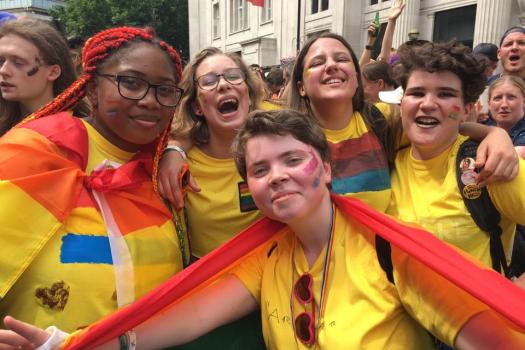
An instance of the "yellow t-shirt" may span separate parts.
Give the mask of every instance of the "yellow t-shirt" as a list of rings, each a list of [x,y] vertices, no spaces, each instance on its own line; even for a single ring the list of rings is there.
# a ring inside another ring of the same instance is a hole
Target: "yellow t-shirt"
[[[459,191],[456,179],[456,157],[460,144],[467,138],[460,135],[453,145],[447,150],[435,158],[428,160],[417,160],[412,157],[412,147],[402,150],[397,154],[394,171],[392,177],[392,201],[387,213],[405,222],[419,225],[440,239],[449,243],[472,255],[487,266],[492,266],[490,255],[489,235],[479,229],[472,219]],[[525,224],[525,176],[525,163],[520,159],[520,171],[516,178],[508,182],[499,182],[488,185],[489,194],[495,206],[501,214],[502,242],[507,255],[507,260],[510,260],[510,250],[512,245],[516,223]]]
[[[86,189],[83,189],[73,210],[64,223],[49,240],[0,302],[0,316],[9,315],[43,328],[54,325],[70,333],[80,327],[84,327],[117,310],[115,271],[105,223],[93,199]],[[182,260],[177,236],[173,222],[169,220],[160,225],[147,225],[124,236],[132,260],[134,297],[137,299],[171,277],[182,269]],[[106,159],[119,163],[127,162],[133,155],[118,148],[110,143],[88,124],[84,122],[89,140],[87,173],[91,172],[94,167]],[[117,208],[111,208],[113,214],[127,215]],[[143,200],[161,201],[151,190],[152,197]]]
[[[266,111],[270,111],[283,109],[286,106],[282,101],[278,100],[262,100],[259,105],[259,109]]]
[[[193,176],[201,188],[200,192],[189,192],[185,204],[192,255],[202,257],[244,229],[261,216],[252,200],[247,185],[238,173],[233,159],[216,159],[205,154],[197,147],[193,147],[188,154],[188,165]]]
[[[433,349],[432,342],[424,326],[445,342],[452,344],[462,325],[471,317],[488,308],[469,295],[424,266],[393,247],[392,256],[396,284],[391,284],[379,265],[374,244],[375,237],[373,233],[354,222],[336,209],[334,240],[327,283],[328,290],[324,315],[316,332],[319,349],[343,349]],[[319,302],[325,251],[321,253],[310,269],[300,244],[294,244],[295,236],[287,227],[276,236],[274,241],[260,249],[233,271],[259,303],[261,308],[264,339],[268,349],[309,349],[294,337],[290,304],[294,302],[295,316],[304,310],[292,294],[292,284],[306,271],[314,277],[313,289],[316,308],[315,315],[319,316]],[[292,249],[295,245],[295,251],[292,256]]]
[[[390,200],[391,193],[390,188],[390,177],[387,159],[381,143],[375,134],[368,129],[363,118],[359,112],[354,112],[353,116],[347,126],[339,130],[324,129],[331,151],[332,177],[332,191],[338,194],[352,196],[361,200],[378,211],[385,212]]]

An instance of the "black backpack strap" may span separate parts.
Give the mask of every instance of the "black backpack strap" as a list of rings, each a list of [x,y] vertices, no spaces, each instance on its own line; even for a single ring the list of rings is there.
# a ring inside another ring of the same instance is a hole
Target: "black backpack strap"
[[[520,277],[525,271],[525,226],[517,225],[516,230],[513,246],[512,253],[511,263],[509,268],[510,272],[510,277]]]
[[[371,128],[374,133],[378,138],[382,145],[384,150],[386,150],[392,145],[389,145],[388,128],[388,123],[385,117],[379,109],[375,105],[371,104],[370,109],[369,118],[367,118]],[[394,166],[393,162],[388,159],[389,170],[392,170]]]
[[[476,225],[483,231],[487,232],[490,237],[490,252],[492,263],[492,268],[501,273],[503,269],[505,276],[509,277],[509,271],[501,238],[502,231],[499,225],[500,221],[500,214],[492,202],[489,195],[488,190],[484,187],[479,187],[473,180],[475,173],[474,165],[476,156],[476,151],[479,143],[469,139],[460,145],[456,159],[456,177],[459,190],[463,199],[464,203]]]
[[[387,276],[388,281],[395,285],[393,274],[393,266],[391,256],[391,246],[389,242],[379,235],[375,233],[375,244],[376,252],[380,266],[385,272]]]

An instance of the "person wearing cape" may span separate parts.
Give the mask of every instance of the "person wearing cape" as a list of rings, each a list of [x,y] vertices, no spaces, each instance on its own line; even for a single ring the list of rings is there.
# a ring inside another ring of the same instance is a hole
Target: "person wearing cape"
[[[266,217],[239,235],[136,303],[89,327],[64,338],[55,330],[52,334],[8,317],[4,321],[11,331],[0,331],[0,341],[9,349],[21,346],[28,349],[44,344],[44,348],[89,349],[97,347],[104,349],[158,349],[185,342],[260,307],[266,344],[269,349],[324,349],[361,348],[428,349],[434,345],[428,331],[441,340],[460,349],[522,348],[525,344],[524,321],[520,313],[524,310],[524,292],[494,272],[475,263],[430,235],[405,226],[355,200],[331,195],[328,186],[330,182],[329,149],[322,129],[306,115],[295,111],[283,110],[270,112],[254,111],[238,135],[234,146],[239,173],[246,178],[255,202]],[[375,230],[391,241],[395,284],[389,282],[375,255]],[[482,299],[517,325],[512,327],[478,298]],[[497,291],[477,290],[489,282]],[[506,300],[495,300],[502,292]],[[471,281],[465,282],[465,276],[472,275]],[[209,279],[214,274],[221,275],[218,279]]]

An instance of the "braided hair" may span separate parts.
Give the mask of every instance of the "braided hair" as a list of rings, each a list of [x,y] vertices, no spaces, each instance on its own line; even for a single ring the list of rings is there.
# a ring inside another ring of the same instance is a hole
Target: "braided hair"
[[[82,61],[83,73],[81,77],[75,81],[52,101],[29,116],[19,123],[18,126],[36,119],[71,109],[85,97],[87,91],[88,83],[94,79],[98,67],[106,62],[121,49],[134,42],[145,42],[157,45],[165,51],[175,66],[176,78],[180,81],[182,69],[182,64],[180,56],[173,47],[155,37],[153,30],[148,28],[144,29],[129,27],[118,27],[105,30],[98,33],[87,40],[82,51]],[[155,191],[158,191],[157,174],[158,176],[158,166],[162,152],[166,145],[168,140],[169,127],[167,127],[160,136],[154,153],[152,178]]]

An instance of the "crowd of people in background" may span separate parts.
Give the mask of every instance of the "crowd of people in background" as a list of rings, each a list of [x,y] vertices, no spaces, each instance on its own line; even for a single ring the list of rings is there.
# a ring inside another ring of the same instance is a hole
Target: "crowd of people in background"
[[[73,346],[97,324],[156,294],[169,281],[197,272],[196,266],[219,263],[216,251],[250,245],[250,251],[166,305],[153,317],[148,317],[99,344],[101,349],[386,349],[525,349],[525,319],[519,317],[517,322],[449,277],[455,270],[485,272],[501,295],[525,296],[525,28],[513,26],[503,33],[499,45],[483,42],[472,49],[454,40],[444,44],[412,39],[393,49],[394,29],[407,1],[393,0],[378,56],[371,57],[379,29],[373,21],[366,30],[366,45],[359,56],[344,36],[327,32],[308,40],[296,54],[269,68],[247,63],[239,56],[212,47],[201,50],[184,66],[175,48],[158,38],[152,28],[119,27],[103,30],[86,40],[80,55],[51,24],[35,19],[0,16],[0,273],[0,312],[6,328],[0,330],[0,349],[52,349]],[[440,259],[452,256],[457,265],[445,274],[413,251],[385,239],[390,227],[418,236],[419,248]],[[246,236],[259,226],[265,238],[253,244]],[[357,211],[366,213],[369,222],[359,221]]]

